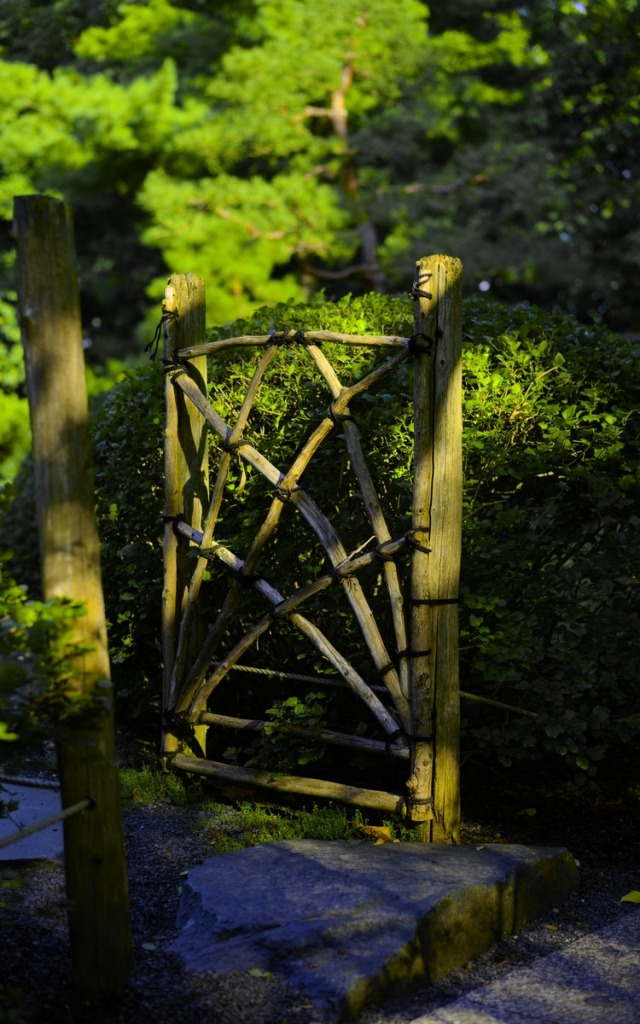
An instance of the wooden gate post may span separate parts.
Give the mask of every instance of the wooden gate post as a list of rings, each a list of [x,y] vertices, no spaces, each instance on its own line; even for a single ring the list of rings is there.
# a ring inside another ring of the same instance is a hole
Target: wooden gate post
[[[127,882],[114,733],[112,696],[96,523],[79,297],[71,209],[57,199],[35,195],[14,198],[19,306],[33,442],[36,503],[45,599],[65,597],[84,602],[87,612],[77,620],[73,639],[88,649],[74,660],[75,674],[68,685],[69,695],[87,700],[87,712],[67,719],[65,736],[57,744],[63,808],[90,797],[93,807],[64,821],[65,866],[74,985],[82,999],[114,998],[123,991],[130,967],[131,945]]]
[[[412,765],[408,785],[410,817],[415,821],[425,821],[423,839],[432,842],[459,842],[460,826],[459,764],[459,738],[458,613],[462,515],[461,291],[462,265],[459,259],[435,254],[417,261],[414,289],[415,308],[414,369],[414,489],[412,519],[413,543],[410,592]]]
[[[200,641],[197,616],[193,617],[188,636],[181,639],[180,665],[176,665],[178,637],[183,616],[190,572],[195,562],[189,558],[190,542],[175,530],[176,518],[182,519],[196,530],[201,531],[208,506],[208,438],[206,420],[175,384],[168,372],[165,385],[166,418],[165,431],[165,518],[163,606],[163,714],[174,706],[184,666],[188,669],[199,651]],[[204,281],[194,274],[173,274],[167,283],[163,305],[165,366],[170,370],[176,349],[202,344],[205,340],[206,303]],[[207,394],[207,356],[199,356],[181,364],[203,393]],[[163,753],[172,753],[178,748],[178,740],[172,732],[164,731]],[[196,738],[205,750],[207,726],[197,726]]]

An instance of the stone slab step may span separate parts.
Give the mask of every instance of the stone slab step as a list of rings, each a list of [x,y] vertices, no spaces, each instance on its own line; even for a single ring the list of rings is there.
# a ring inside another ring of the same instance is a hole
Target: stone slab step
[[[575,861],[566,849],[509,845],[461,846],[304,840],[269,843],[235,853],[212,857],[188,874],[182,893],[178,917],[180,932],[170,949],[180,957],[187,971],[263,971],[279,975],[311,1001],[318,1019],[331,1022],[353,1019],[366,1007],[413,980],[435,981],[550,909],[570,893],[579,880]]]

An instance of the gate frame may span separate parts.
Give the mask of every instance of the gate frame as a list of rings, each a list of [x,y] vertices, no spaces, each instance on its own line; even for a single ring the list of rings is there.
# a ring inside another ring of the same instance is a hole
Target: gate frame
[[[410,588],[408,598],[410,725],[402,740],[388,738],[386,746],[397,756],[411,757],[405,796],[293,776],[273,778],[273,774],[210,761],[204,757],[206,729],[220,717],[204,711],[192,725],[172,714],[187,667],[196,657],[202,641],[188,596],[190,578],[205,571],[206,557],[192,558],[194,544],[205,551],[212,542],[204,531],[208,484],[206,408],[207,376],[206,354],[217,343],[206,343],[204,282],[194,274],[172,275],[166,289],[162,312],[166,385],[163,635],[164,674],[163,678],[164,754],[168,766],[244,786],[323,797],[404,816],[412,822],[423,822],[422,839],[426,842],[460,842],[458,617],[462,514],[461,285],[462,263],[454,257],[436,255],[417,260],[412,295],[414,302],[414,336],[410,339],[386,339],[409,344],[414,363],[414,480],[412,508]],[[328,337],[330,332],[304,331],[305,338]]]

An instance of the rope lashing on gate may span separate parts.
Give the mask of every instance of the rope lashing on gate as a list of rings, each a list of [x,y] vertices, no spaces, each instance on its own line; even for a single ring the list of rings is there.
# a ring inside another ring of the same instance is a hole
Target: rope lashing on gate
[[[431,278],[433,276],[431,272],[420,270],[418,273],[417,279],[413,282],[409,295],[414,301],[420,298],[424,298],[429,300],[433,299],[433,294],[420,287],[427,283]]]
[[[416,537],[416,533],[430,533],[430,527],[424,526],[418,526],[406,533],[405,536],[408,544],[414,549],[426,554],[432,553],[432,549],[421,543]]]
[[[383,563],[388,562],[395,562],[396,558],[396,554],[387,552],[383,550],[378,545],[373,552],[374,557],[379,561]]]
[[[331,566],[327,567],[322,575],[331,578],[332,581],[340,583],[353,578],[357,574],[355,570],[348,571],[349,559],[347,559],[335,566]]]
[[[434,339],[430,336],[422,332],[420,332],[411,336],[408,340],[407,347],[410,354],[414,357],[421,355],[432,355],[434,344]]]
[[[150,354],[150,360],[154,361],[157,355],[160,342],[162,338],[162,332],[165,325],[178,319],[179,315],[178,310],[166,310],[163,304],[162,309],[162,315],[157,325],[152,339],[145,347],[144,351]]]
[[[167,375],[171,374],[174,382],[179,377],[188,373],[187,369],[183,364],[177,363],[171,360],[163,360],[162,361],[164,368],[163,372]]]
[[[330,419],[335,427],[347,421],[356,422],[354,417],[351,414],[337,413],[334,407],[335,403],[332,403],[326,411],[326,417]]]
[[[240,438],[234,441],[227,439],[219,441],[223,450],[230,455],[237,456],[239,449],[247,443],[244,439]]]
[[[296,330],[290,329],[285,329],[281,331],[274,331],[269,334],[269,344],[280,346],[294,344],[299,344],[308,347],[314,345],[320,347],[323,341],[311,339],[306,337],[306,332],[301,329]]]
[[[287,603],[287,599],[283,599],[283,600],[271,606],[269,610],[269,614],[270,618],[275,619],[279,618],[282,614],[286,614],[286,611],[284,607]]]
[[[388,674],[391,671],[396,671],[396,667],[393,662],[390,661],[377,670],[379,676],[384,679],[384,676]]]
[[[182,513],[178,513],[174,515],[163,515],[161,518],[162,523],[166,525],[170,523],[173,524],[173,529],[176,534],[178,532],[177,529],[179,523],[184,522],[184,517]]]
[[[279,486],[274,489],[274,497],[284,503],[291,502],[293,493],[300,490],[299,485],[295,485],[290,488]]]
[[[164,720],[164,724],[179,741],[183,750],[185,746],[192,751],[195,756],[201,758],[205,758],[206,754],[196,736],[194,725],[188,719],[186,712],[178,712],[173,709],[168,709],[163,716]],[[179,752],[175,750],[174,754]]]

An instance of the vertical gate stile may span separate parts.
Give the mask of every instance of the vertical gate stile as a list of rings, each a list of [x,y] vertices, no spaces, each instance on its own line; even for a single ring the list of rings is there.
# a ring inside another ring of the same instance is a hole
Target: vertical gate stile
[[[207,392],[207,355],[182,360],[177,365],[175,353],[178,349],[203,343],[205,339],[205,283],[194,274],[173,274],[166,288],[163,306],[166,421],[165,426],[165,491],[163,555],[164,564],[162,631],[163,653],[163,690],[162,705],[164,724],[163,753],[169,754],[179,749],[178,737],[167,728],[166,715],[176,704],[183,680],[176,673],[176,656],[179,649],[182,655],[180,661],[186,672],[196,656],[201,638],[198,616],[194,615],[187,624],[182,620],[192,560],[189,556],[191,543],[175,529],[177,521],[182,520],[198,531],[202,531],[205,512],[208,505],[208,438],[206,421],[175,383],[176,374],[186,373],[205,396]],[[204,750],[206,726],[197,726],[195,737]],[[188,635],[184,635],[184,626],[188,626]]]
[[[412,755],[408,791],[409,813],[413,821],[424,821],[423,840],[428,841],[458,842],[460,829],[459,746],[458,612],[462,509],[461,334],[461,261],[437,254],[417,261],[413,294],[415,299],[414,372],[414,489],[412,515],[412,555],[410,593],[410,655]]]

